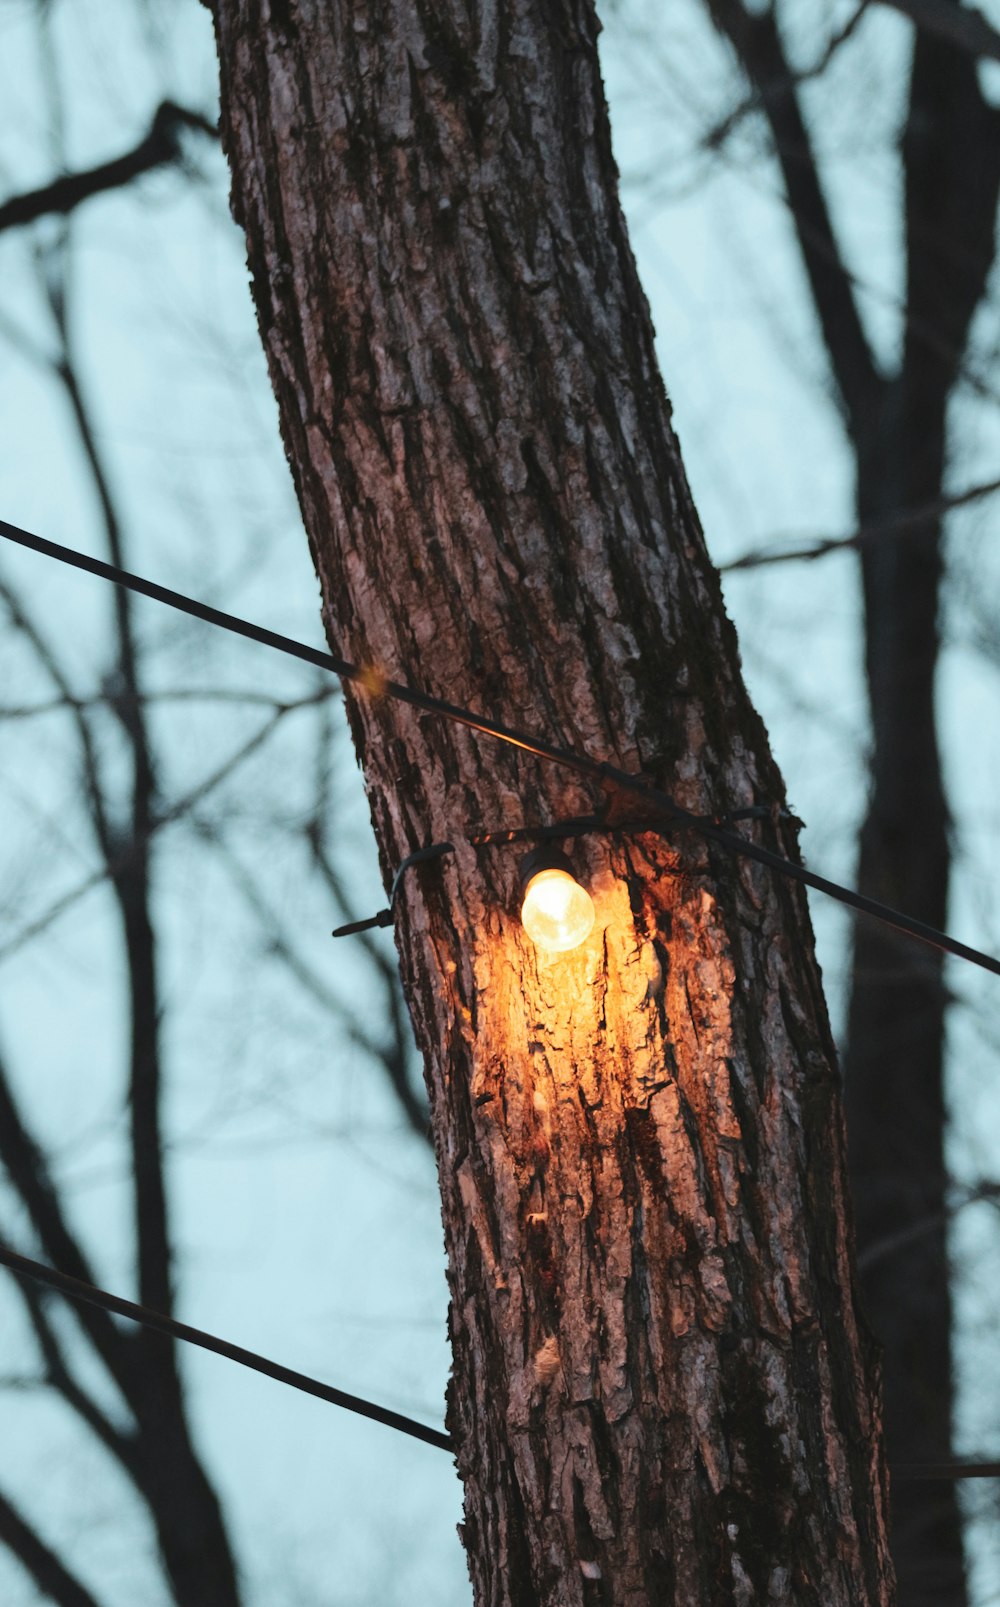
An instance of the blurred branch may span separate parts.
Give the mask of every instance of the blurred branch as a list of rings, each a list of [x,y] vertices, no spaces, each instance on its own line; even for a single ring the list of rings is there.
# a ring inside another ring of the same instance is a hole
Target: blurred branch
[[[157,781],[133,597],[120,587],[109,598],[114,622],[111,672],[103,678],[107,706],[125,732],[130,761],[123,779],[102,792],[89,736],[90,719],[72,696],[67,677],[54,677],[57,691],[67,698],[84,743],[87,795],[103,859],[100,880],[111,880],[127,967],[128,1073],[127,1090],[135,1255],[140,1299],[169,1314],[174,1300],[173,1254],[164,1171],[161,1099],[163,1072],[157,930],[153,918],[150,843],[163,818],[158,812]],[[148,1334],[125,1340],[113,1322],[104,1332],[89,1312],[80,1319],[130,1408],[135,1429],[119,1428],[73,1376],[42,1302],[28,1300],[28,1310],[51,1382],[107,1451],[116,1456],[149,1510],[174,1598],[180,1605],[203,1599],[221,1607],[238,1607],[239,1583],[218,1499],[191,1441],[174,1344],[152,1343]],[[75,332],[67,295],[71,283],[70,226],[66,221],[40,242],[34,256],[60,345],[50,369],[63,388],[100,510],[107,552],[114,566],[125,568],[125,531],[111,471],[92,419],[83,371],[77,366]],[[117,161],[62,178],[30,196],[15,198],[0,209],[0,230],[51,213],[67,218],[85,198],[124,185],[157,166],[183,161],[185,128],[217,137],[206,120],[167,101],[157,110],[147,137]],[[2,1112],[0,1149],[52,1262],[67,1264],[52,1241],[60,1227],[82,1266],[83,1250],[74,1244],[46,1162],[23,1129],[7,1088],[9,1111]],[[80,1606],[69,1575],[25,1524],[12,1521],[8,1544],[35,1566],[37,1582],[56,1599]],[[57,133],[54,167],[65,170],[63,100],[47,5],[39,8],[52,125]]]
[[[36,1530],[28,1524],[6,1497],[0,1492],[0,1539],[19,1560],[42,1594],[59,1607],[99,1607],[97,1601],[42,1540]]]
[[[62,705],[71,711],[80,746],[83,770],[84,788],[96,837],[102,853],[107,858],[110,840],[106,806],[93,738],[84,713],[84,706],[73,693],[67,676],[51,644],[36,622],[27,612],[20,598],[4,581],[0,580],[0,598],[5,603],[13,624],[26,637],[41,665],[59,693]]]
[[[917,27],[928,33],[981,57],[1000,61],[1000,35],[983,14],[975,9],[951,4],[949,0],[879,0],[883,4],[905,14]],[[846,21],[832,36],[812,64],[766,86],[769,93],[785,90],[791,85],[801,86],[822,76],[840,47],[851,38],[874,0],[860,0]],[[718,150],[748,115],[762,108],[763,91],[755,87],[746,97],[702,138],[702,147],[707,150]]]
[[[942,330],[942,324],[954,325],[952,299],[940,292],[926,305],[913,297],[911,285],[905,299],[868,282],[848,267],[835,234],[814,147],[807,129],[798,92],[798,79],[789,66],[773,9],[758,13],[748,10],[743,0],[706,0],[716,27],[730,42],[754,90],[745,110],[760,110],[767,117],[774,153],[782,174],[783,200],[790,214],[820,324],[827,355],[845,412],[849,435],[856,443],[885,398],[887,382],[877,367],[858,312],[857,295],[872,295],[899,311],[911,341],[949,367],[973,392],[998,405],[1000,397],[989,379],[976,372],[964,352],[965,326]],[[964,195],[988,171],[992,161],[982,160],[964,166],[951,184],[956,198],[964,192],[958,210],[976,217],[983,209]],[[988,136],[979,127],[971,133],[972,145],[984,159],[990,156]],[[954,251],[954,237],[962,231],[952,228],[935,234],[936,247]],[[907,207],[908,228],[913,222],[913,208]]]
[[[882,3],[906,15],[920,30],[976,56],[1000,61],[1000,35],[983,13],[973,7],[955,4],[950,0],[881,0]]]
[[[374,966],[383,986],[389,1017],[391,1046],[378,1055],[411,1127],[426,1143],[431,1144],[428,1108],[413,1088],[409,1075],[409,1046],[412,1041],[402,997],[396,964],[388,958],[372,931],[357,934],[357,942]],[[343,886],[324,845],[318,820],[309,822],[306,833],[314,861],[340,908],[350,921],[356,919],[358,912],[349,905]]]
[[[129,977],[129,1080],[128,1089],[139,1299],[167,1313],[172,1312],[174,1295],[171,1246],[164,1175],[160,1101],[162,1062],[159,1031],[160,1011],[156,936],[152,917],[149,852],[156,786],[152,750],[140,693],[140,673],[134,621],[134,599],[124,588],[114,587],[112,603],[116,629],[117,667],[122,692],[110,705],[122,724],[131,752],[132,768],[128,825],[102,846],[120,917]],[[99,504],[110,560],[119,569],[125,566],[123,525],[77,371],[66,298],[66,257],[61,253],[58,276],[48,280],[49,302],[63,348],[56,372],[63,385]],[[172,1346],[157,1351],[171,1387],[177,1386]]]
[[[816,560],[836,551],[857,550],[869,542],[906,534],[936,524],[941,517],[952,511],[1000,491],[1000,479],[994,479],[949,497],[938,498],[922,506],[873,523],[845,536],[813,539],[798,546],[784,547],[770,544],[749,551],[738,558],[719,565],[719,573],[732,573],[785,562]]]
[[[214,139],[218,139],[218,131],[206,118],[166,100],[156,110],[148,133],[134,148],[116,159],[76,173],[64,175],[45,186],[10,198],[0,206],[0,232],[29,224],[42,216],[53,214],[67,215],[92,196],[125,186],[154,169],[177,162],[183,154],[181,134],[185,130],[195,130]]]
[[[813,64],[791,75],[780,83],[767,86],[772,91],[785,89],[791,84],[800,85],[822,76],[840,47],[852,36],[873,0],[861,0],[848,20],[830,39],[819,56]],[[718,150],[746,117],[762,107],[762,92],[755,87],[736,107],[702,137],[701,144],[703,149],[710,151]]]
[[[270,694],[255,691],[221,688],[181,689],[139,692],[139,701],[145,706],[189,702],[225,703],[287,711],[291,709],[313,704],[316,700],[312,693],[297,702],[289,702]],[[88,711],[109,706],[118,695],[109,689],[83,697],[70,694],[29,704],[0,705],[0,720],[26,720],[72,709]],[[0,593],[6,598],[12,595],[0,581]],[[331,686],[329,695],[333,696],[337,689]]]
[[[278,706],[269,720],[207,777],[168,808],[151,817],[147,833],[151,837],[164,827],[185,817],[193,807],[224,781],[263,744],[283,719],[289,714],[328,696],[334,696],[339,689],[332,685],[311,697]],[[85,896],[122,868],[120,860],[112,859],[52,902],[41,914],[22,927],[0,946],[0,964],[44,931]]]
[[[21,1201],[46,1256],[55,1264],[87,1282],[95,1281],[92,1267],[65,1217],[43,1154],[25,1127],[14,1099],[5,1066],[0,1060],[0,1158],[11,1184]],[[95,1349],[113,1376],[120,1381],[127,1398],[130,1373],[128,1358],[130,1341],[122,1335],[106,1314],[95,1310],[80,1311],[80,1320]]]
[[[806,127],[794,77],[787,60],[773,9],[750,12],[742,0],[708,0],[710,13],[719,31],[728,39],[749,80],[767,118],[801,252],[823,333],[824,342],[852,437],[856,437],[863,419],[870,415],[885,386],[865,335],[849,274],[836,237],[814,147]]]
[[[195,820],[196,827],[227,866],[236,885],[264,929],[268,952],[282,962],[301,987],[337,1020],[349,1041],[383,1067],[411,1126],[424,1140],[429,1142],[427,1110],[411,1088],[407,1074],[405,1025],[398,1002],[390,988],[389,995],[390,1043],[385,1047],[364,1030],[349,1008],[299,952],[252,874],[209,822]]]
[[[38,1288],[26,1288],[25,1280],[15,1279],[15,1283],[24,1301],[45,1366],[44,1384],[57,1391],[101,1443],[134,1478],[136,1470],[133,1436],[118,1429],[71,1373],[62,1348],[46,1311],[44,1292]],[[128,1389],[116,1377],[115,1382],[127,1399]]]
[[[119,717],[133,749],[134,772],[133,791],[133,826],[140,830],[145,821],[154,787],[151,754],[143,716],[133,618],[134,598],[125,588],[113,587],[113,602],[117,631],[118,659],[124,694],[110,700],[110,705]],[[63,346],[63,353],[55,369],[64,387],[100,506],[111,560],[118,569],[125,566],[123,531],[107,473],[83,396],[71,351],[64,295],[61,289],[49,296]]]
[[[858,1254],[857,1263],[859,1271],[866,1271],[937,1231],[943,1223],[952,1220],[962,1209],[971,1204],[985,1202],[995,1205],[1000,1204],[1000,1182],[984,1181],[957,1192],[956,1197],[941,1210],[927,1213],[904,1228],[871,1243]]]
[[[409,1074],[413,1040],[401,988],[398,966],[394,956],[390,958],[372,930],[359,934],[358,944],[374,967],[382,985],[389,1015],[391,1045],[381,1056],[383,1066],[410,1126],[428,1145],[432,1144],[426,1101],[414,1087]],[[357,920],[360,911],[352,904],[328,846],[328,823],[331,818],[330,798],[331,770],[329,758],[333,738],[331,709],[321,709],[317,723],[317,742],[314,759],[315,785],[315,805],[312,817],[306,825],[305,834],[313,860],[335,902],[339,913],[349,921]]]

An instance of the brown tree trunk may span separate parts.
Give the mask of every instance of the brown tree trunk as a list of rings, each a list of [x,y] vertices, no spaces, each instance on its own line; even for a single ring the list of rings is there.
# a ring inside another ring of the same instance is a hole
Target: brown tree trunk
[[[508,0],[467,9],[458,1],[214,0],[235,211],[246,229],[259,318],[323,596],[324,618],[337,649],[373,666],[372,694],[347,698],[386,874],[413,848],[447,836],[458,853],[413,872],[401,899],[396,932],[409,1004],[426,1062],[450,1267],[454,1368],[449,1414],[466,1495],[465,1541],[479,1607],[790,1602],[850,1607],[891,1601],[877,1393],[853,1294],[838,1077],[800,891],[687,835],[592,834],[574,850],[598,908],[594,933],[578,951],[544,961],[517,921],[517,853],[466,845],[475,829],[557,819],[595,803],[580,781],[377,696],[381,671],[655,778],[695,811],[781,803],[781,783],[740,678],[737,653],[685,482],[620,210],[596,54],[596,20],[586,0]],[[767,823],[764,839],[794,853],[792,829]]]

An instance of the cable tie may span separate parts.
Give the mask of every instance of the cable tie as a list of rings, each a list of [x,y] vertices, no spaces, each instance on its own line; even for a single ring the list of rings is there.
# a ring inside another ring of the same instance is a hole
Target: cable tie
[[[338,937],[356,935],[368,930],[390,926],[393,920],[392,909],[386,908],[370,917],[345,924],[333,930],[332,937]]]

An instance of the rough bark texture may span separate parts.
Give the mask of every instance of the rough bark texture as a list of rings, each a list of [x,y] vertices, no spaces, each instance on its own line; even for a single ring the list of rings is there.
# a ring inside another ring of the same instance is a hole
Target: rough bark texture
[[[386,874],[412,848],[447,835],[459,852],[410,876],[396,927],[408,999],[426,1062],[450,1266],[454,1367],[449,1416],[466,1493],[465,1541],[479,1607],[790,1602],[852,1607],[891,1600],[880,1429],[871,1359],[853,1296],[838,1077],[800,891],[686,838],[593,835],[575,850],[596,897],[598,924],[582,949],[546,963],[525,939],[516,916],[516,854],[462,846],[473,829],[557,818],[594,802],[574,779],[378,697],[380,671],[659,779],[690,809],[716,811],[781,799],[781,782],[740,680],[737,653],[687,489],[618,203],[590,4],[398,0],[375,7],[343,0],[216,0],[227,141],[260,320],[332,641],[372,669],[372,696],[347,696]],[[761,828],[769,844],[795,852],[785,823]]]

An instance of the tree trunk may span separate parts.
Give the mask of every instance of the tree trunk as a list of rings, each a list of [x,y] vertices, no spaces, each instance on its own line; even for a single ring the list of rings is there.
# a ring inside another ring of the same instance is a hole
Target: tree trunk
[[[895,934],[861,925],[856,929],[845,1071],[851,1166],[866,1307],[885,1350],[887,1442],[893,1459],[944,1458],[951,1447],[953,1389],[951,1284],[947,1240],[948,1195],[945,1156],[945,988],[941,956],[900,942]],[[994,224],[1000,180],[1000,120],[982,96],[972,55],[918,34],[907,119],[902,132],[907,257],[906,326],[899,374],[884,386],[880,405],[855,417],[858,519],[862,529],[936,503],[946,491],[947,414],[974,315],[994,260]],[[858,887],[939,928],[946,923],[950,862],[949,824],[937,737],[935,695],[942,528],[938,520],[862,546],[867,680],[872,718],[871,792],[860,844]],[[892,1492],[893,1549],[902,1607],[962,1607],[967,1599],[960,1510],[954,1485],[907,1483]]]
[[[945,999],[942,956],[900,941],[898,934],[859,922],[855,933],[845,1072],[852,1183],[866,1310],[885,1351],[886,1437],[893,1459],[911,1461],[950,1455],[952,1410],[951,1295],[948,1254],[943,1073]],[[863,556],[868,674],[873,721],[871,796],[860,840],[858,884],[862,892],[900,907],[939,929],[945,925],[949,861],[947,819],[934,717],[939,560],[938,529],[873,543]],[[958,1607],[966,1600],[961,1522],[956,1489],[946,1484],[904,1483],[892,1491],[892,1541],[902,1607],[933,1602]],[[858,489],[863,521],[919,504],[901,487],[924,475],[925,458],[900,460],[898,432],[889,428]]]
[[[454,1371],[448,1413],[466,1493],[464,1537],[479,1607],[789,1602],[844,1607],[891,1601],[877,1389],[853,1291],[838,1078],[801,891],[686,834],[594,833],[574,850],[598,908],[594,932],[579,950],[545,961],[517,920],[517,853],[467,846],[474,830],[558,819],[595,803],[579,780],[378,696],[382,672],[655,778],[690,809],[714,813],[783,799],[780,779],[740,679],[737,650],[688,493],[621,216],[596,52],[597,23],[586,0],[506,0],[467,11],[457,0],[391,0],[375,9],[340,0],[214,0],[235,211],[247,232],[258,314],[331,635],[339,650],[372,667],[371,694],[346,694],[386,875],[414,847],[448,837],[458,852],[411,873],[399,905],[397,937],[410,1009],[426,1062],[450,1271]],[[763,839],[794,854],[794,833],[775,813]]]
[[[862,545],[866,669],[872,715],[871,796],[859,847],[859,888],[941,928],[945,921],[950,863],[947,813],[937,740],[934,693],[939,647],[940,521],[913,520],[914,512],[939,502],[944,491],[948,407],[959,378],[971,323],[992,269],[1000,163],[1000,118],[981,93],[974,54],[917,28],[908,111],[900,131],[906,283],[902,323],[902,361],[891,379],[881,373],[867,337],[850,272],[826,198],[822,168],[774,8],[750,8],[743,0],[706,0],[708,11],[735,49],[768,120],[804,267],[855,462],[859,528],[899,521],[898,535],[881,534]],[[946,1457],[950,1443],[953,1391],[945,1149],[945,997],[941,961],[870,925],[856,928],[845,1070],[853,1185],[867,1308],[884,1349],[888,1449],[899,1460]],[[893,1495],[893,1548],[902,1607],[963,1607],[966,1597],[960,1510],[954,1485],[912,1482]]]

